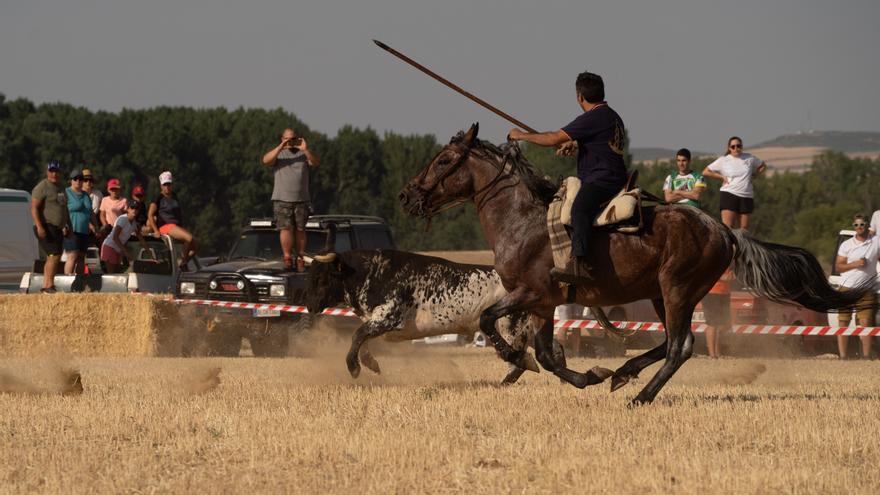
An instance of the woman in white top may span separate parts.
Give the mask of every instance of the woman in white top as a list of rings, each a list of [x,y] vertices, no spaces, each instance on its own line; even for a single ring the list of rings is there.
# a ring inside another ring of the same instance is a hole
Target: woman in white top
[[[852,224],[856,235],[840,244],[834,266],[841,275],[841,289],[859,289],[876,283],[877,275],[877,264],[880,259],[880,237],[870,235],[866,218],[862,215],[855,215]],[[861,326],[874,326],[876,306],[876,293],[870,289],[858,303],[856,310],[857,316],[857,324]],[[871,344],[872,337],[868,336],[860,336],[862,347],[862,357],[867,360],[871,355]],[[838,349],[841,360],[847,358],[847,350],[848,336],[838,335]],[[851,312],[839,314],[839,326],[848,327],[852,318]]]
[[[741,137],[733,136],[728,141],[727,154],[717,159],[706,167],[702,172],[703,176],[722,180],[720,203],[722,222],[730,228],[748,229],[750,215],[754,208],[752,179],[766,170],[766,165],[764,161],[748,153],[742,152],[743,146]]]

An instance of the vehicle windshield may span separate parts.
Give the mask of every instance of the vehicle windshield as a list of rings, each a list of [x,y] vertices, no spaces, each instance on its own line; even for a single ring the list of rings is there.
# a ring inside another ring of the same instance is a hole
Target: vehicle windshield
[[[243,233],[230,252],[228,260],[247,259],[279,260],[283,258],[278,232],[273,230],[250,230]],[[306,253],[318,253],[324,250],[327,234],[327,230],[307,230],[307,238]],[[335,247],[336,252],[342,252],[350,250],[352,246],[349,230],[337,232]]]

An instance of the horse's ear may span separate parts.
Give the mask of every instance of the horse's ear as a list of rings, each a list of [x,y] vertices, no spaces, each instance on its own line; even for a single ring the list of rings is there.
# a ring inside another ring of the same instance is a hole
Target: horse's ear
[[[474,123],[465,134],[463,137],[462,143],[467,147],[471,147],[478,134],[479,128],[479,123]]]

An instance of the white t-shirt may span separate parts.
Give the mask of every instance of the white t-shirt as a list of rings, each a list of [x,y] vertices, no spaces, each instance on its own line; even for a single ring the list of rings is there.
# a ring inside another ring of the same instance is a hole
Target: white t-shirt
[[[94,190],[89,193],[90,198],[92,202],[92,211],[97,215],[99,215],[100,207],[101,203],[103,199],[103,195],[99,190]]]
[[[877,278],[877,264],[880,257],[880,236],[873,236],[864,241],[859,241],[854,237],[843,242],[838,249],[838,256],[845,257],[848,264],[864,257],[867,261],[866,266],[847,270],[841,274],[841,285],[844,287],[860,287]]]
[[[122,215],[117,218],[112,231],[102,243],[113,249],[119,253],[123,253],[125,249],[121,246],[118,246],[114,240],[114,234],[118,229],[120,240],[124,246],[135,231],[136,227],[136,223],[130,222],[127,215]]]
[[[869,226],[871,231],[876,234],[880,231],[880,209],[873,212],[871,217]]]
[[[729,154],[718,158],[708,166],[708,170],[718,173],[727,178],[727,183],[721,187],[720,191],[730,193],[740,197],[753,198],[752,176],[763,161],[755,156],[744,152],[738,157],[734,157]]]

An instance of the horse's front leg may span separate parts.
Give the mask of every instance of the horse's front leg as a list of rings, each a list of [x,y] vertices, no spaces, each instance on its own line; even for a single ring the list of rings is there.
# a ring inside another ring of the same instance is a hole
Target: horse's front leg
[[[580,388],[601,383],[609,377],[613,375],[614,371],[597,366],[583,373],[577,372],[566,367],[563,352],[560,356],[561,346],[555,343],[553,336],[553,319],[547,319],[535,336],[535,349],[539,363],[546,369],[552,372],[561,379],[568,383]]]
[[[533,302],[533,298],[529,298],[527,290],[522,289],[516,289],[482,312],[480,318],[480,329],[488,338],[503,360],[520,368],[538,372],[539,368],[532,357],[522,349],[514,349],[500,334],[496,328],[496,320],[520,310],[523,307]]]

